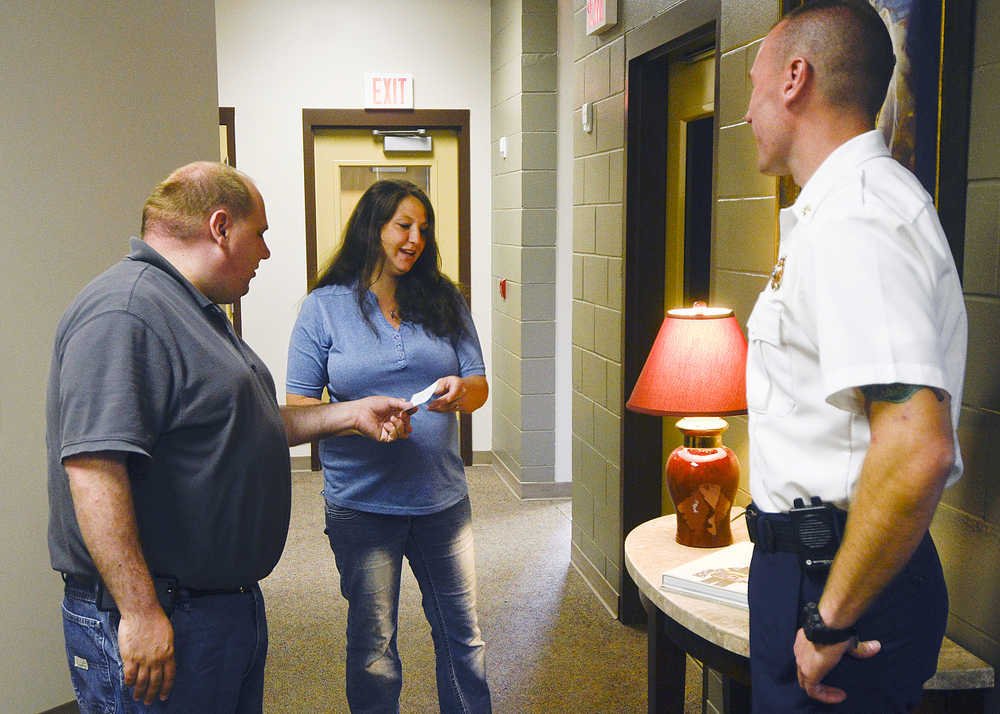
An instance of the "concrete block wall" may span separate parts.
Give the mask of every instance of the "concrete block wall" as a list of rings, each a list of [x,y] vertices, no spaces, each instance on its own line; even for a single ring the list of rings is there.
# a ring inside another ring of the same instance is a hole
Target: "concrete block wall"
[[[1000,99],[1000,49],[987,39],[1000,31],[1000,0],[980,0],[977,8],[963,282],[970,325],[969,350],[960,436],[966,471],[962,481],[946,492],[931,529],[941,555],[951,598],[948,636],[993,664],[1000,667],[1000,614],[983,604],[996,602],[1000,593],[1000,578],[993,564],[1000,561],[1000,382],[1000,208],[1000,124],[994,109]],[[779,13],[778,3],[723,0],[720,48],[720,64],[718,165],[728,168],[718,176],[713,249],[713,303],[731,305],[744,326],[759,289],[775,260],[777,245],[778,182],[756,172],[752,137],[743,119],[750,92],[748,74],[760,42]],[[746,462],[745,418],[734,418],[726,440]],[[1000,699],[994,694],[989,711],[1000,709]],[[748,500],[745,469],[740,494]],[[709,710],[721,702],[709,701]]]
[[[723,0],[719,31],[719,90],[716,107],[719,130],[717,139],[716,194],[712,251],[711,304],[732,307],[737,319],[744,327],[759,293],[773,268],[777,254],[778,182],[776,178],[762,175],[757,169],[755,143],[745,116],[751,90],[749,72],[762,40],[779,16],[780,10],[778,1],[748,3],[737,0]],[[741,463],[741,482],[737,502],[741,504],[749,503],[747,429],[747,417],[728,417],[730,427],[725,436],[725,443],[735,451]]]
[[[493,230],[492,245],[493,299],[493,451],[497,469],[516,493],[523,498],[569,496],[569,483],[555,481],[555,357],[557,50],[556,4],[554,0],[495,0],[492,4],[492,120]],[[500,296],[499,281],[506,280],[506,297]],[[501,154],[501,140],[506,146],[506,155]]]
[[[572,426],[573,494],[572,559],[607,607],[616,613],[623,566],[621,554],[621,420],[624,398],[622,393],[624,232],[625,54],[624,21],[600,35],[586,35],[586,3],[576,0],[573,13],[574,56],[573,113],[573,299],[572,354],[573,422]],[[592,132],[583,131],[581,112],[585,104],[591,105]]]
[[[560,91],[574,90],[573,247],[573,560],[603,601],[612,608],[620,586],[620,461],[622,385],[621,345],[622,323],[622,199],[624,191],[624,110],[625,50],[633,33],[679,3],[621,0],[618,26],[599,36],[586,36],[584,0],[574,0],[574,76],[561,81]],[[994,110],[1000,100],[1000,48],[988,39],[1000,33],[1000,0],[977,2],[963,280],[970,323],[969,356],[960,434],[966,475],[946,493],[931,529],[942,556],[951,598],[949,637],[1000,667],[1000,613],[990,605],[1000,598],[1000,576],[993,564],[1000,562],[1000,345],[1000,120]],[[717,171],[712,250],[712,303],[730,305],[743,325],[776,259],[780,182],[757,173],[754,143],[744,117],[750,91],[748,74],[762,39],[780,14],[780,0],[720,0]],[[746,420],[732,417],[726,440],[746,465]],[[594,105],[595,128],[590,135],[580,129],[579,110],[586,101]],[[739,501],[749,500],[745,468]]]
[[[778,180],[757,172],[755,144],[749,127],[744,120],[751,89],[748,75],[762,40],[781,13],[777,1],[747,3],[736,0],[723,0],[719,36],[719,86],[716,109],[718,123],[716,189],[712,257],[711,304],[732,307],[741,325],[745,326],[756,299],[775,263],[777,251]],[[742,505],[749,503],[747,417],[727,417],[730,427],[725,436],[726,444],[735,451],[741,463],[741,481],[737,502]],[[724,712],[721,677],[710,670],[704,705],[707,712]]]
[[[1000,122],[996,110],[1000,97],[1000,48],[994,39],[1000,31],[1000,0],[979,0],[976,4],[963,280],[969,323],[969,347],[959,436],[966,471],[961,481],[946,491],[931,528],[943,564],[950,594],[949,637],[1000,668],[1000,613],[994,605],[1000,598],[1000,505],[1000,308]],[[994,695],[989,711],[1000,711],[1000,696]]]
[[[625,94],[625,48],[630,36],[678,3],[622,0],[618,26],[596,37],[585,35],[585,2],[575,3],[575,101],[577,117],[585,102],[594,104],[594,132],[585,134],[578,121],[574,123],[574,180],[573,445],[573,559],[609,608],[615,607],[621,581],[621,416],[625,396],[622,392],[623,279]],[[719,134],[717,165],[727,167],[718,173],[712,256],[712,303],[730,305],[744,325],[758,293],[774,263],[776,252],[777,181],[758,175],[753,140],[743,118],[749,94],[747,74],[758,44],[779,14],[778,1],[749,3],[732,0],[722,3],[720,63]],[[733,417],[725,441],[747,464],[745,417]],[[744,471],[740,503],[749,501]]]

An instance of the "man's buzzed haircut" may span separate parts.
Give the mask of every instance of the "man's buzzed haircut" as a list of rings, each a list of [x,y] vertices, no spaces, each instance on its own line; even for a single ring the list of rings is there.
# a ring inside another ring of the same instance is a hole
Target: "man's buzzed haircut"
[[[891,37],[882,19],[874,8],[864,0],[813,0],[797,8],[776,24],[781,27],[782,59],[786,62],[794,56],[803,56],[814,68],[820,93],[832,106],[861,109],[874,121],[884,101],[895,63]]]
[[[209,215],[218,208],[226,208],[234,220],[239,220],[251,215],[254,207],[252,194],[245,176],[228,165],[215,162],[196,162],[177,169],[153,189],[146,201],[142,212],[141,235],[144,236],[149,229],[183,239],[194,237],[202,230]]]

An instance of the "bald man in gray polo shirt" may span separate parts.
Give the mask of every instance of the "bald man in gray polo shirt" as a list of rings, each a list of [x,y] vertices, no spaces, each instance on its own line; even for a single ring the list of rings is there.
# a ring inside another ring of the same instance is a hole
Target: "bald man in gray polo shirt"
[[[407,437],[410,428],[404,400],[381,397],[315,407],[278,407],[273,380],[264,363],[235,332],[220,307],[245,294],[260,262],[271,255],[263,237],[268,223],[261,194],[247,177],[222,164],[198,163],[179,168],[153,190],[142,211],[142,239],[132,239],[130,255],[86,286],[66,312],[56,334],[47,398],[51,564],[66,580],[63,614],[68,662],[81,710],[261,712],[267,637],[266,620],[258,582],[273,569],[284,546],[290,514],[289,446],[330,434],[359,434],[384,442]]]

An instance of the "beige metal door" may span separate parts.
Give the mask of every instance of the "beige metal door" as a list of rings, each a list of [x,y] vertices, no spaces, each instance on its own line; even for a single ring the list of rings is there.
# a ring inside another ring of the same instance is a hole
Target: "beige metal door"
[[[436,222],[435,233],[441,260],[441,270],[454,281],[459,282],[459,241],[458,142],[455,132],[445,129],[431,129],[427,131],[432,143],[432,152],[384,152],[382,138],[374,136],[370,129],[322,129],[315,132],[316,242],[317,276],[323,272],[339,245],[346,222],[363,192],[374,182],[382,178],[404,178],[421,186],[427,194],[434,208]]]
[[[357,202],[369,185],[382,178],[404,178],[421,186],[431,201],[435,214],[435,233],[442,271],[457,284],[469,278],[463,274],[462,264],[468,271],[468,216],[461,213],[468,210],[468,192],[463,190],[462,181],[468,182],[468,139],[461,140],[457,130],[443,127],[434,128],[432,123],[425,133],[431,138],[432,150],[428,152],[405,151],[385,151],[382,139],[374,135],[371,127],[308,127],[306,137],[311,137],[312,161],[312,177],[307,176],[307,201],[310,195],[314,203],[315,232],[307,226],[307,266],[316,265],[309,277],[310,283],[322,274],[340,245],[344,228]],[[459,415],[460,452],[466,465],[472,464],[472,439],[470,415]],[[312,468],[319,469],[318,450],[315,442],[312,447]],[[307,153],[306,168],[309,172],[310,158]],[[309,190],[310,177],[313,190]]]
[[[714,110],[715,58],[711,55],[695,62],[673,61],[668,68],[667,145],[667,163],[666,248],[664,306],[665,310],[684,306],[685,230],[685,198],[688,190],[711,191],[711,186],[688,187],[685,178],[687,174],[687,124],[713,115]]]
[[[712,185],[688,185],[688,125],[714,114],[715,64],[714,54],[695,61],[673,60],[668,66],[667,115],[666,247],[664,285],[664,310],[691,305],[684,305],[685,291],[685,265],[688,258],[685,251],[686,208],[689,191],[703,191],[711,193]],[[675,447],[680,444],[680,434],[675,425],[676,417],[663,418],[662,467]],[[668,491],[665,487],[662,491],[662,514],[674,513],[674,505]]]

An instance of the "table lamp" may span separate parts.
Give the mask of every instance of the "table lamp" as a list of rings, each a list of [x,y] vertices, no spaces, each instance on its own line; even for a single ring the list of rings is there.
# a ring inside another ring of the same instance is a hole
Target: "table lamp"
[[[673,309],[668,311],[626,406],[629,410],[657,416],[683,416],[676,425],[684,434],[684,443],[670,454],[665,469],[664,480],[677,511],[677,543],[699,547],[720,547],[733,543],[729,515],[739,482],[739,462],[734,452],[722,444],[722,433],[729,425],[720,417],[746,413],[745,371],[747,342],[731,309],[709,307],[697,301],[692,308]]]

